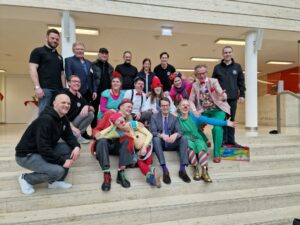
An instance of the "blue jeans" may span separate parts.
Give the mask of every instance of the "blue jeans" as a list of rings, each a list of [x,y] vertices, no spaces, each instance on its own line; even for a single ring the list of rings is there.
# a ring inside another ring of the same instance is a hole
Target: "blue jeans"
[[[44,97],[43,98],[39,98],[39,103],[38,105],[39,109],[39,113],[40,113],[44,110],[46,106],[52,105],[52,101],[54,100],[53,98],[56,94],[59,91],[56,89],[51,89],[43,88],[44,93]]]

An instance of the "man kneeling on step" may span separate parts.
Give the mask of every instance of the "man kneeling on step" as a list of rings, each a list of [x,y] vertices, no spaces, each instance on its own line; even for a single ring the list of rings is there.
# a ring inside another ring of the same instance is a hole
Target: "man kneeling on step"
[[[65,177],[67,176],[68,170],[79,157],[80,153],[80,146],[72,132],[69,121],[65,115],[67,114],[70,108],[70,98],[65,94],[57,94],[53,103],[53,108],[49,106],[42,112],[36,120],[34,120],[26,130],[16,148],[16,161],[20,166],[32,171],[32,173],[26,173],[21,175],[18,180],[23,194],[31,194],[35,192],[33,185],[48,182],[48,188],[52,188],[67,189],[72,187],[72,184],[64,182]],[[65,143],[58,143],[59,139],[65,140]]]

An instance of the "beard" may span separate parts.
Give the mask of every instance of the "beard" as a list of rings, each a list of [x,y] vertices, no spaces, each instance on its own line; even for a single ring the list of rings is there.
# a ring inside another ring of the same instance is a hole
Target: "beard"
[[[47,43],[47,45],[53,49],[55,49],[58,45],[59,44],[55,45],[51,44],[48,40]]]

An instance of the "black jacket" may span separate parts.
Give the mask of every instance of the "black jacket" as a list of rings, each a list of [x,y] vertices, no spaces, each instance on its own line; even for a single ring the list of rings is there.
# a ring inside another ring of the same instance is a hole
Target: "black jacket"
[[[136,67],[132,65],[127,63],[122,63],[124,64],[117,65],[115,69],[115,71],[119,72],[121,74],[123,82],[122,83],[122,89],[125,90],[134,89],[134,80],[136,77],[138,72]]]
[[[104,63],[98,59],[92,63],[92,68],[95,82],[97,93],[100,97],[102,91],[103,91],[110,88],[111,82],[111,78],[113,71],[114,73],[114,67],[113,69],[112,65],[107,62]]]
[[[48,106],[39,116],[37,119],[32,122],[26,130],[16,148],[16,156],[20,157],[24,157],[28,154],[33,153],[37,153],[41,155],[47,162],[60,165],[63,165],[67,159],[61,156],[54,153],[53,149],[61,137],[73,150],[76,146],[81,147],[77,140],[73,134],[71,129],[69,120],[65,117],[60,118],[56,111],[52,107]]]
[[[77,95],[74,95],[70,90],[66,88],[62,91],[67,95],[68,95],[71,101],[71,105],[69,110],[66,116],[71,122],[79,115],[81,111],[84,106],[88,105],[88,103],[85,98],[84,99],[81,95],[80,99]]]
[[[246,92],[244,77],[243,71],[240,65],[240,64],[234,62],[232,58],[232,63],[228,65],[225,64],[222,59],[221,63],[216,65],[213,72],[212,77],[218,79],[219,82],[222,88],[226,91],[227,97],[229,99],[236,99],[239,97],[245,97],[245,90]]]

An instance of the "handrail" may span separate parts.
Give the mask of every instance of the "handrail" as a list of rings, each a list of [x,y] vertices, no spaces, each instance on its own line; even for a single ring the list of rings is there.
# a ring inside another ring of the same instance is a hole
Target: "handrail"
[[[286,94],[287,94],[300,100],[300,95],[297,94],[293,92],[289,91],[282,91],[277,94],[276,103],[277,101],[277,108],[276,106],[277,110],[277,133],[281,133],[281,123],[280,119],[281,117],[280,100],[280,96]]]

